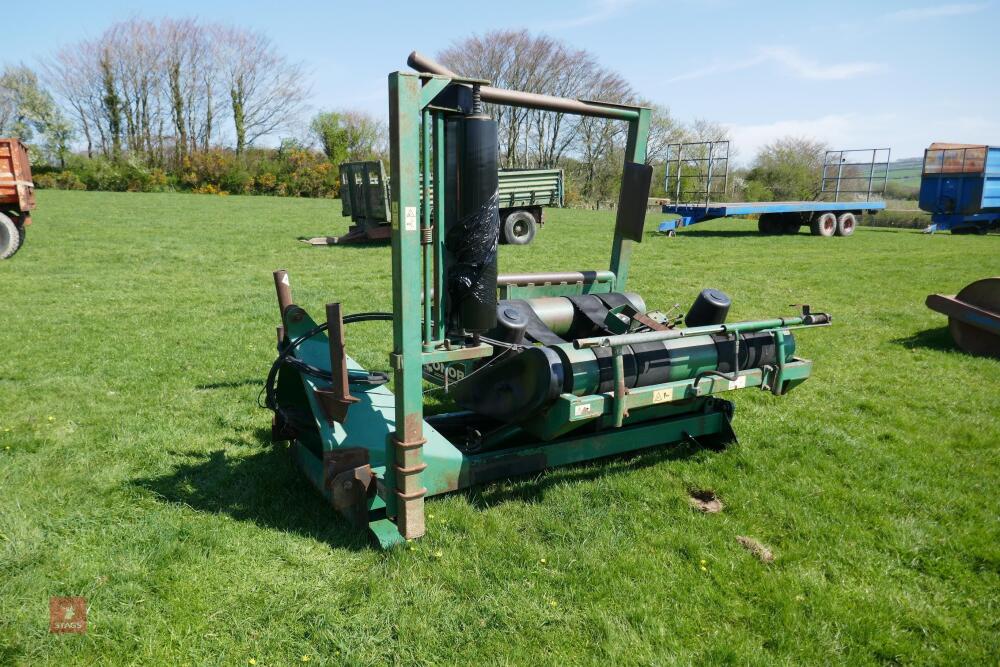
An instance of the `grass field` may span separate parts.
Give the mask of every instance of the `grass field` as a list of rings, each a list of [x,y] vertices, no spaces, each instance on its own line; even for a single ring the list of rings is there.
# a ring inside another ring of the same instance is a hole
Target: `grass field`
[[[913,188],[914,190],[919,189],[922,170],[922,159],[916,159],[902,163],[892,163],[889,167],[889,174],[890,182],[895,182],[903,186]]]
[[[1000,274],[1000,238],[861,228],[852,238],[758,237],[751,222],[721,221],[698,225],[671,239],[650,235],[635,250],[631,286],[655,306],[688,305],[701,287],[718,287],[734,297],[733,319],[791,313],[790,303],[807,303],[835,314],[835,327],[801,332],[798,351],[815,362],[814,377],[787,397],[736,391],[738,444],[720,452],[678,448],[576,467],[428,501],[428,535],[411,549],[373,551],[323,504],[268,435],[270,414],[255,405],[272,357],[277,314],[270,271],[288,268],[297,302],[318,313],[326,301],[342,300],[347,312],[390,308],[390,253],[388,247],[309,248],[294,238],[344,231],[337,202],[240,197],[44,192],[21,253],[0,265],[0,320],[4,338],[0,376],[0,664],[345,664],[995,664],[1000,650],[1000,457],[1000,363],[955,352],[941,317],[922,305],[927,293],[953,292],[974,279]],[[532,246],[501,249],[501,271],[600,268],[607,266],[611,213],[554,210]],[[48,633],[48,603],[52,595],[86,595],[90,609],[86,635]],[[348,350],[369,368],[387,368],[388,329],[374,323],[348,333]],[[726,505],[720,514],[702,514],[688,507],[691,489],[713,489]],[[763,564],[736,541],[750,536],[773,550],[775,562]]]

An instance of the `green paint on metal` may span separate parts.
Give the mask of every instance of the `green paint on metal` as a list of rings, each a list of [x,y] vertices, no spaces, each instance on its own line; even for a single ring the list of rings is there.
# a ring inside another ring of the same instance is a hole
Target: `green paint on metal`
[[[724,431],[725,416],[721,410],[710,410],[668,419],[573,437],[502,451],[468,455],[463,465],[462,487],[502,478],[530,473],[550,467],[556,467],[639,450],[658,445],[667,445],[682,442],[688,439],[714,435]]]

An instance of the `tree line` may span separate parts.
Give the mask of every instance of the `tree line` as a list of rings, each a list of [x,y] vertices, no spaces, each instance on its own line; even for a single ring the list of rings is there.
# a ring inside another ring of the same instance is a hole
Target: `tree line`
[[[313,196],[337,194],[337,165],[344,160],[387,159],[388,136],[386,120],[355,110],[320,111],[302,124],[310,92],[304,66],[287,58],[266,34],[244,28],[189,19],[133,19],[112,25],[97,38],[66,45],[44,60],[36,71],[24,65],[9,65],[0,76],[0,134],[18,136],[31,144],[39,186],[78,189],[146,190],[183,189],[198,191]],[[716,141],[729,139],[726,127],[704,119],[682,124],[664,106],[650,103],[620,74],[602,65],[594,55],[553,38],[520,30],[500,30],[463,38],[436,54],[442,63],[465,76],[487,79],[499,87],[559,96],[652,107],[646,162],[656,167],[653,196],[664,196],[664,162],[669,144],[687,141]],[[568,203],[582,205],[616,201],[627,127],[624,122],[528,109],[486,105],[499,124],[501,163],[506,168],[564,168]],[[806,193],[815,183],[817,143],[790,139],[763,149],[751,169],[734,174],[735,189],[763,198]],[[265,137],[271,145],[280,138],[277,148],[258,146]]]

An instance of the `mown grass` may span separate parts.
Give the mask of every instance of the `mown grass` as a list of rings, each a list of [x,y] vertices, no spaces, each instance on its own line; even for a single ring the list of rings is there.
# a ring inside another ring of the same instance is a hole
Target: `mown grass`
[[[692,227],[672,239],[650,235],[635,249],[631,286],[655,306],[687,305],[702,286],[720,287],[734,298],[733,318],[779,315],[804,302],[834,313],[836,325],[798,335],[800,353],[815,360],[815,376],[786,398],[748,391],[736,393],[739,444],[720,452],[680,447],[560,470],[428,502],[429,535],[410,550],[373,551],[323,504],[294,469],[283,447],[268,443],[269,413],[256,408],[256,396],[271,360],[277,314],[269,271],[289,268],[297,302],[319,314],[325,301],[341,299],[347,312],[390,307],[388,247],[309,248],[294,238],[345,230],[336,202],[238,197],[43,192],[25,248],[0,268],[3,350],[0,363],[0,664],[292,664],[308,657],[313,664],[988,664],[998,656],[998,468],[1000,363],[955,352],[940,316],[924,308],[924,297],[999,272],[1000,237],[958,237],[862,227],[853,238],[758,237],[751,222],[719,221]],[[557,270],[606,267],[611,213],[554,210],[532,247],[502,249],[502,270]],[[90,603],[86,635],[49,635],[47,603],[51,595],[84,595]],[[387,368],[388,330],[373,326],[348,333],[350,353],[372,368]],[[719,515],[700,514],[687,505],[691,489],[714,489],[726,505]],[[775,562],[764,565],[737,543],[737,536],[751,536],[774,550]]]

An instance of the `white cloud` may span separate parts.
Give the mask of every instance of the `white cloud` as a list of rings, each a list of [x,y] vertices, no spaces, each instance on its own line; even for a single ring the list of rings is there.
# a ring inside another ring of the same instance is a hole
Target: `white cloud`
[[[829,114],[811,118],[785,119],[770,123],[755,124],[725,123],[730,132],[733,148],[739,151],[740,162],[751,162],[761,147],[779,138],[791,136],[823,141],[835,150],[890,147],[892,159],[920,156],[929,144],[936,141],[979,144],[990,143],[991,138],[1000,136],[1000,119],[976,114],[936,114],[923,111]]]
[[[871,73],[886,70],[885,64],[867,62],[852,62],[827,65],[821,65],[802,56],[793,50],[782,48],[766,48],[761,50],[765,58],[781,65],[802,78],[816,80],[844,80]]]
[[[898,121],[893,114],[866,115],[854,113],[841,114],[830,114],[810,119],[789,119],[763,124],[727,124],[734,145],[747,160],[752,160],[763,146],[779,138],[791,136],[807,138],[825,142],[833,149],[883,148],[891,145],[892,135],[891,129]],[[904,150],[912,152],[914,148],[907,145]],[[895,149],[893,155],[900,156]]]
[[[915,21],[956,16],[964,15],[978,12],[986,9],[990,5],[986,3],[973,4],[969,3],[956,3],[954,4],[946,4],[900,10],[887,15],[891,19],[905,21]]]
[[[579,27],[605,21],[621,13],[632,5],[636,4],[637,0],[597,0],[590,4],[590,11],[577,17],[556,21],[542,27],[554,30]]]
[[[668,83],[693,80],[721,74],[742,71],[770,63],[776,64],[799,78],[811,80],[844,80],[886,70],[886,66],[880,63],[864,62],[852,62],[824,65],[804,57],[793,49],[774,47],[763,47],[758,49],[757,55],[739,62],[718,62],[668,79]]]

